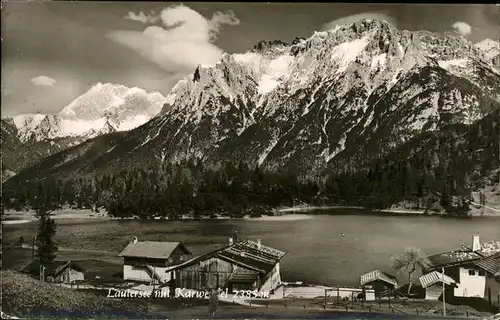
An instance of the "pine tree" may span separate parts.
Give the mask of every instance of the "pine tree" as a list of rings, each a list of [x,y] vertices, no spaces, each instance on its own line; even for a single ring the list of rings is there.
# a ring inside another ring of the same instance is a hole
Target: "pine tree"
[[[42,205],[36,209],[36,214],[39,219],[39,224],[37,238],[38,257],[41,265],[50,264],[56,257],[56,253],[58,249],[54,239],[56,232],[56,224],[54,220],[50,216],[49,211],[47,211],[46,206]]]

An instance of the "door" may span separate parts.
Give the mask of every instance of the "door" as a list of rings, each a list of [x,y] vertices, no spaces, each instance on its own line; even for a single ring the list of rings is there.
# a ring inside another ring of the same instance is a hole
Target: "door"
[[[492,302],[491,289],[492,288],[488,287],[488,300],[490,304],[491,306],[492,304]]]

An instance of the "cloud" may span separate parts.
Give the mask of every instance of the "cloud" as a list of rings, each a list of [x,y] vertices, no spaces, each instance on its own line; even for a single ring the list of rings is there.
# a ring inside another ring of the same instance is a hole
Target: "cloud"
[[[56,84],[56,80],[52,78],[45,76],[41,75],[33,78],[30,80],[34,85],[39,86],[53,86]]]
[[[126,47],[136,52],[144,58],[155,63],[165,70],[174,73],[183,73],[192,71],[198,64],[213,64],[218,61],[223,51],[212,43],[218,35],[223,24],[236,25],[240,23],[232,11],[224,13],[217,11],[209,21],[196,11],[184,5],[166,7],[157,18],[161,22],[161,26],[149,26],[141,32],[120,30],[109,32],[106,36],[113,41]],[[143,21],[152,21],[152,17],[141,13],[132,16]],[[129,14],[128,19],[132,18]]]
[[[157,23],[160,18],[159,16],[155,15],[154,11],[149,14],[147,14],[141,11],[142,12],[137,13],[133,12],[129,12],[125,17],[125,19],[142,22],[142,23],[146,24],[151,23]]]
[[[365,13],[356,14],[339,18],[327,23],[323,25],[322,30],[329,30],[334,28],[339,25],[351,24],[355,22],[363,19],[384,20],[396,27],[397,27],[397,23],[396,19],[389,15],[381,12],[363,12]]]
[[[468,36],[472,31],[472,27],[468,24],[464,22],[458,21],[452,25],[453,30],[454,29],[460,34],[465,37],[466,36]]]
[[[218,11],[214,13],[212,18],[209,22],[213,38],[216,38],[218,35],[222,24],[233,25],[238,25],[240,24],[240,20],[236,17],[233,11],[230,10],[225,13]]]
[[[140,13],[129,12],[127,16],[125,16],[125,19],[142,22],[142,23],[147,24],[152,24],[157,22],[160,18],[161,17],[157,16],[153,11],[149,14],[147,14],[141,11]]]

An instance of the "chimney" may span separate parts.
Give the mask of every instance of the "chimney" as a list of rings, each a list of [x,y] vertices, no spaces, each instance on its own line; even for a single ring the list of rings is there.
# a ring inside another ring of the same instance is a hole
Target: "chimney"
[[[481,248],[480,240],[479,239],[479,235],[473,235],[473,240],[472,251],[475,252],[480,250]]]
[[[229,245],[233,245],[233,238],[231,237],[229,237]]]
[[[135,244],[138,242],[138,238],[135,236],[133,236],[133,238],[132,243]]]
[[[260,250],[261,250],[261,239],[257,239],[257,249]]]

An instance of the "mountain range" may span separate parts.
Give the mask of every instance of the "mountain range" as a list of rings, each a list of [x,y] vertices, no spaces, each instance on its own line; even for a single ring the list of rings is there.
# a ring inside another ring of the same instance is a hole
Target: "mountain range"
[[[4,169],[14,172],[34,164],[43,158],[92,138],[109,133],[129,130],[144,124],[162,109],[165,98],[158,92],[149,93],[139,88],[130,88],[120,85],[108,83],[98,83],[85,93],[74,100],[57,114],[23,114],[12,117],[2,118],[2,141]]]
[[[362,20],[355,23],[336,27],[328,31],[316,32],[308,39],[298,38],[289,44],[279,41],[262,41],[245,54],[223,54],[219,62],[210,66],[201,65],[185,79],[178,82],[165,99],[165,107],[147,122],[129,131],[101,135],[52,155],[24,170],[10,180],[13,185],[17,182],[50,176],[67,179],[75,175],[92,175],[119,171],[125,168],[157,166],[164,162],[175,163],[190,160],[216,167],[227,163],[236,164],[242,161],[265,170],[293,172],[302,179],[319,180],[327,174],[354,173],[367,168],[375,161],[393,155],[398,150],[406,150],[397,156],[403,161],[419,153],[410,147],[420,136],[433,137],[428,133],[438,133],[456,125],[473,126],[481,121],[495,121],[500,105],[500,73],[496,66],[499,58],[498,42],[486,40],[474,45],[463,37],[452,34],[437,34],[426,31],[399,30],[385,21]],[[104,113],[85,110],[86,102],[66,107],[58,116],[67,120],[103,121]],[[496,163],[482,165],[482,174],[486,175]],[[20,137],[32,139],[33,135],[20,133]],[[124,123],[115,118],[111,117],[112,123]],[[457,135],[457,141],[468,140]]]

